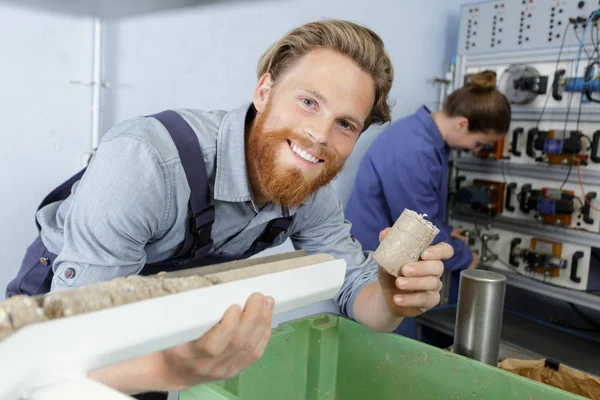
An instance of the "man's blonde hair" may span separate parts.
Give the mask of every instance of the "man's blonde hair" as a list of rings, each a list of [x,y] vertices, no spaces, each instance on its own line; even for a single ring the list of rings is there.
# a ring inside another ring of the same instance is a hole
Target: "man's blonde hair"
[[[374,104],[365,124],[365,130],[372,124],[382,124],[391,120],[390,107],[387,100],[392,84],[394,72],[390,57],[384,47],[382,39],[370,29],[352,22],[340,20],[325,20],[307,23],[290,31],[278,41],[269,47],[259,61],[257,73],[259,78],[268,71],[272,76],[274,81],[299,59],[311,51],[316,49],[323,48],[335,51],[347,56],[355,62],[362,70],[371,75],[375,83],[375,99]]]

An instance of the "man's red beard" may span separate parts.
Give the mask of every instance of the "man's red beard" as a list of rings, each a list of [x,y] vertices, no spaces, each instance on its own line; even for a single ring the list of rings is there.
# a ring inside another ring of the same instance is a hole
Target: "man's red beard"
[[[344,166],[344,160],[340,159],[332,150],[288,129],[266,130],[265,123],[270,109],[268,105],[264,112],[258,115],[251,129],[247,139],[246,154],[247,163],[253,165],[255,174],[254,183],[259,185],[261,193],[270,201],[288,208],[296,207],[300,205],[312,194],[335,178]],[[289,167],[277,164],[278,152],[286,151],[284,146],[289,146],[290,141],[313,154],[317,158],[321,160],[320,165],[321,171],[317,176],[312,178],[306,177],[298,167]]]

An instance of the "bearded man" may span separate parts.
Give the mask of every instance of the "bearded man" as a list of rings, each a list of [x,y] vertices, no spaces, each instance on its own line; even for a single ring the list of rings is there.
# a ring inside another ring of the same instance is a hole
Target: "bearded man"
[[[345,283],[335,298],[341,313],[377,331],[393,331],[405,317],[413,317],[438,304],[443,262],[452,256],[452,248],[443,242],[426,250],[418,262],[403,266],[401,279],[381,272],[372,258],[350,234],[350,226],[329,182],[339,173],[362,132],[372,125],[391,121],[387,98],[393,81],[393,67],[380,37],[368,28],[347,21],[329,20],[309,23],[294,29],[272,45],[260,59],[253,102],[230,112],[190,110],[168,111],[121,122],[107,132],[87,168],[47,196],[35,217],[41,234],[28,250],[18,275],[8,286],[7,296],[58,291],[133,274],[150,274],[246,258],[290,238],[295,247],[311,253],[327,253],[346,260],[348,267]],[[233,304],[213,329],[195,341],[92,372],[90,376],[126,393],[179,390],[196,384],[234,376],[260,358],[270,338],[273,299],[256,292],[242,308]]]

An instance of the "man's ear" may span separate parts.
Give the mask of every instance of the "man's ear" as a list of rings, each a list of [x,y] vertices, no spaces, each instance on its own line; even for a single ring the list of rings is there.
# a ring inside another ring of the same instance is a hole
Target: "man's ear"
[[[257,86],[255,90],[253,102],[256,109],[258,113],[262,113],[265,110],[272,92],[274,82],[271,74],[267,72],[268,73],[263,74],[259,80]]]

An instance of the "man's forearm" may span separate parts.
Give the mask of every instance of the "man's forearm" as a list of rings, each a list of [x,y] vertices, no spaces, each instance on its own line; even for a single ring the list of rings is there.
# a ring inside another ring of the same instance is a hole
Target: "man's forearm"
[[[354,306],[354,315],[358,322],[376,331],[385,332],[390,332],[394,330],[399,326],[403,319],[402,317],[392,314],[386,304],[385,299],[379,282],[372,282],[363,288],[357,297]]]
[[[87,375],[91,378],[121,392],[128,394],[133,394],[152,391],[167,391],[170,389],[162,382],[159,364],[159,353],[153,353],[147,355],[92,371]]]

